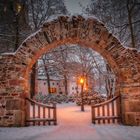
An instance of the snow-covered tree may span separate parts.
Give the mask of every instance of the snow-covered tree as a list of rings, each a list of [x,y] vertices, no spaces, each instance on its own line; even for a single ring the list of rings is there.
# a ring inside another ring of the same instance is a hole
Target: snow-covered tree
[[[49,19],[55,17],[53,16],[58,16],[60,14],[67,14],[68,12],[64,3],[62,0],[27,0],[28,9],[29,19],[29,23],[33,30],[34,29],[38,29],[42,23],[43,23]]]
[[[140,40],[139,42],[140,34],[140,15],[139,17],[140,11],[140,4],[139,0],[98,0],[91,0],[91,3],[85,8],[85,12],[90,15],[94,15],[95,16],[104,23],[113,34],[116,35],[123,44],[128,47],[131,47],[139,49],[140,45]]]
[[[40,27],[43,22],[57,15],[62,14],[66,14],[67,12],[67,10],[63,0],[1,0],[0,3],[0,51],[1,53],[7,51],[15,51],[19,46],[24,39],[30,34],[34,32]]]
[[[39,63],[38,68],[40,69],[42,74],[48,72],[48,75],[58,77],[64,80],[65,92],[67,95],[68,93],[67,88],[68,84],[67,83],[69,79],[72,79],[69,77],[76,77],[77,79],[81,76],[84,76],[86,80],[85,86],[92,85],[90,87],[92,91],[95,90],[95,89],[104,94],[108,92],[108,96],[112,94],[113,93],[112,88],[114,88],[115,76],[113,72],[105,60],[97,53],[91,49],[72,44],[70,45],[65,44],[65,45],[57,47],[59,48],[54,49],[47,53],[39,59]],[[46,65],[48,69],[45,72],[45,70]],[[45,63],[40,63],[40,59],[41,60]],[[109,76],[113,74],[113,77]]]

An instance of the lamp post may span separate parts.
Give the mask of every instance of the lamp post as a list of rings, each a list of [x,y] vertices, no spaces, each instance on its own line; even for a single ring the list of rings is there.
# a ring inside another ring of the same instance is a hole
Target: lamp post
[[[84,82],[84,78],[82,77],[80,78],[81,90],[81,111],[84,111],[84,107],[83,98],[83,92]]]

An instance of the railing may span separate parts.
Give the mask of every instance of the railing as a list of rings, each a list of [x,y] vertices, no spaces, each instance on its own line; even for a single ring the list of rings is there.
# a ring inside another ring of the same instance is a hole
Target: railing
[[[56,104],[54,104],[51,106],[40,103],[28,98],[26,98],[26,102],[27,106],[28,107],[26,113],[27,111],[26,118],[26,125],[51,125],[52,122],[55,125],[57,125],[57,119],[56,108]]]
[[[92,121],[92,123],[96,124],[97,123],[99,124],[104,123],[102,124],[109,123],[121,123],[121,119],[120,106],[120,97],[118,96],[117,96],[113,97],[113,98],[106,101],[105,102],[93,105],[91,105]]]

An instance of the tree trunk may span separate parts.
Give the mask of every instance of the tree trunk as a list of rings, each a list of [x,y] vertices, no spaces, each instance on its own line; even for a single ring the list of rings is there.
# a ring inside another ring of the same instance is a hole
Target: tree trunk
[[[78,95],[79,92],[78,87],[79,89],[78,85],[78,81],[77,83],[76,86],[77,84],[76,88],[76,92]]]
[[[100,87],[102,87],[101,76],[100,71],[99,74],[99,79],[98,79],[99,81],[98,85],[99,83],[98,87],[99,85],[98,89],[99,87],[99,91],[100,93],[102,88]]]
[[[105,86],[107,95],[107,99],[109,99],[109,89],[108,84],[108,80],[109,79],[105,78],[105,83],[106,85]]]
[[[108,99],[112,98],[111,97],[111,88],[110,75],[109,75],[111,70],[108,64],[106,64],[107,75],[105,79],[106,84],[107,98]]]
[[[50,81],[50,77],[47,71],[47,68],[45,68],[47,80],[48,91],[49,95],[51,92]]]
[[[47,80],[48,91],[49,95],[51,92],[50,81],[50,77],[48,71],[48,69],[45,62],[45,59],[42,59],[43,61],[44,66],[45,70],[45,72]]]
[[[17,13],[16,18],[16,25],[15,29],[16,27],[15,31],[16,29],[15,42],[15,47],[14,51],[16,51],[18,49],[19,45],[19,15]]]
[[[129,5],[129,0],[127,2],[127,4],[128,18],[129,26],[130,30],[131,38],[132,47],[135,48],[136,48],[135,45],[135,39],[133,27],[132,22],[132,15],[131,14],[134,7],[133,8],[134,4],[131,8],[130,10]]]
[[[68,88],[67,77],[68,76],[64,75],[64,82],[65,90],[65,94],[68,95]]]

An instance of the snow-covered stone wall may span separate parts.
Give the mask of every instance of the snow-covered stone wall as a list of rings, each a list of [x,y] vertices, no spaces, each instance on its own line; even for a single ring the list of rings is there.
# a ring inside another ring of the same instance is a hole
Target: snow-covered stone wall
[[[65,43],[78,44],[83,46],[92,48],[103,56],[108,62],[114,71],[116,75],[117,79],[116,90],[116,94],[120,94],[122,98],[121,107],[122,115],[124,124],[136,125],[140,125],[140,54],[135,50],[127,49],[123,47],[120,43],[113,35],[109,33],[105,26],[102,23],[91,17],[87,18],[80,16],[74,16],[70,17],[66,16],[61,16],[48,22],[44,23],[40,30],[35,33],[29,37],[25,40],[14,54],[4,54],[0,56],[0,126],[24,126],[25,123],[27,107],[25,101],[25,97],[29,96],[29,76],[33,65],[41,55],[45,53],[50,49],[54,48]]]

